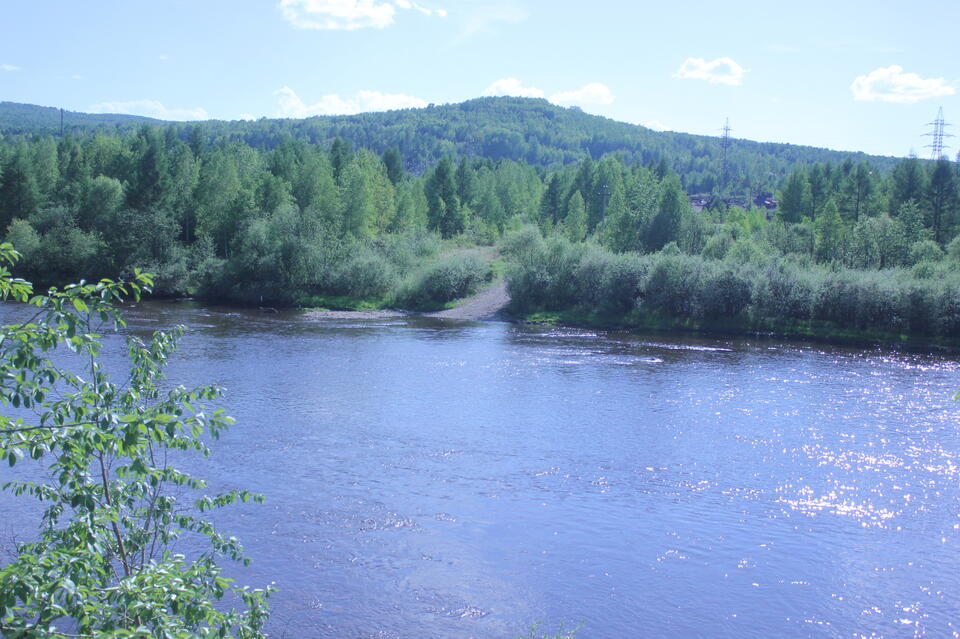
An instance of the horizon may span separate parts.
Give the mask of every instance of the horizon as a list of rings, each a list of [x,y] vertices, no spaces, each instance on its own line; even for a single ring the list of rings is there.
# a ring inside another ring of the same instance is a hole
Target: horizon
[[[52,109],[83,116],[116,116],[142,118],[153,122],[157,125],[200,124],[211,122],[254,122],[274,120],[287,120],[300,121],[318,117],[322,118],[351,117],[367,114],[375,114],[414,110],[435,107],[457,106],[475,100],[491,98],[508,98],[528,100],[541,100],[556,108],[577,110],[589,116],[604,118],[620,124],[643,127],[644,125],[624,121],[597,114],[588,113],[576,105],[569,107],[561,107],[541,98],[526,98],[518,96],[479,96],[461,101],[436,104],[431,103],[425,107],[406,107],[376,111],[366,111],[348,114],[321,114],[298,117],[288,117],[264,116],[254,119],[231,119],[210,118],[199,120],[165,120],[150,116],[133,113],[111,112],[97,113],[71,110],[64,107],[4,101],[0,101],[0,104],[13,104],[44,109]],[[871,157],[896,158],[917,157],[921,160],[933,160],[926,157],[908,154],[904,155],[890,155],[874,154],[856,150],[847,150],[786,142],[774,142],[731,136],[730,140],[739,140],[759,144],[774,144],[819,149],[827,151],[854,154],[861,153]],[[656,133],[666,133],[719,139],[722,135],[714,135],[691,133],[683,131],[661,130],[645,127]]]
[[[14,0],[5,8],[9,23],[19,27],[0,43],[0,100],[54,107],[76,112],[138,115],[169,121],[300,119],[316,115],[345,115],[447,104],[496,95],[542,98],[560,107],[576,106],[590,114],[658,130],[718,137],[728,117],[734,138],[898,157],[928,157],[930,124],[942,106],[948,123],[960,112],[960,75],[947,42],[913,27],[933,11],[947,24],[960,21],[960,5],[928,1],[921,10],[859,1],[839,6],[818,0],[796,9],[743,1],[728,6],[640,7],[614,1],[588,11],[575,4],[558,6],[538,0],[282,0],[265,3],[191,2],[176,0],[161,7],[128,4],[115,0],[88,6],[61,1],[43,4]]]

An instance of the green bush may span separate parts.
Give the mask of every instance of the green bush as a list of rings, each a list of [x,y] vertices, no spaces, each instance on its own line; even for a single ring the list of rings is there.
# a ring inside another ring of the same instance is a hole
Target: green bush
[[[909,262],[913,265],[926,261],[933,262],[938,262],[943,259],[944,254],[937,243],[932,240],[922,240],[912,244],[909,249]]]
[[[441,306],[446,303],[469,295],[477,291],[482,283],[488,280],[491,273],[489,264],[474,255],[453,255],[430,264],[412,276],[400,288],[396,296],[396,302],[403,307],[421,309]]]
[[[336,273],[334,291],[339,294],[359,298],[381,298],[394,288],[397,280],[394,267],[387,259],[368,250],[364,250],[348,260]]]
[[[704,258],[709,259],[722,260],[727,254],[734,242],[733,238],[727,230],[721,230],[710,237],[707,241],[701,253]]]
[[[706,272],[697,297],[700,315],[708,319],[729,318],[737,316],[746,309],[751,302],[751,282],[743,275],[741,271],[728,264],[713,264]]]
[[[896,268],[856,270],[843,267],[838,260],[826,265],[816,265],[808,255],[779,257],[765,252],[763,246],[748,240],[737,240],[723,261],[684,254],[672,243],[656,254],[614,253],[588,243],[573,243],[555,237],[545,242],[532,242],[509,272],[507,283],[515,312],[566,311],[624,317],[637,310],[676,319],[699,321],[734,320],[744,329],[767,330],[772,326],[816,322],[828,328],[960,338],[960,269],[951,261],[922,261],[911,269]],[[937,255],[932,242],[922,242],[917,251],[925,255]]]
[[[617,255],[608,261],[598,290],[600,294],[593,306],[600,309],[604,313],[627,313],[636,308],[638,300],[642,294],[649,267],[649,261],[642,258],[635,254],[628,254]]]
[[[695,304],[701,285],[703,262],[702,258],[683,255],[667,255],[662,254],[654,256],[644,287],[641,308],[674,317],[694,317]]]
[[[500,244],[500,251],[506,256],[519,261],[523,260],[542,245],[543,241],[539,228],[534,225],[528,225],[522,227],[516,231],[506,233]]]
[[[15,415],[0,415],[0,459],[13,468],[27,459],[27,473],[14,468],[3,487],[19,499],[36,499],[40,518],[36,539],[16,544],[16,555],[0,566],[0,635],[7,637],[211,637],[261,639],[268,614],[267,599],[273,588],[250,590],[227,578],[218,562],[224,558],[248,563],[237,540],[220,532],[205,513],[233,503],[263,499],[244,490],[204,496],[205,482],[176,467],[191,452],[206,458],[209,444],[234,421],[219,410],[205,410],[202,403],[221,396],[216,386],[172,387],[164,381],[163,368],[184,329],[155,333],[148,341],[131,334],[126,337],[127,365],[119,369],[121,384],[112,379],[100,359],[102,327],[125,328],[119,305],[152,285],[150,277],[136,271],[131,281],[73,285],[35,297],[29,282],[12,278],[2,263],[12,263],[17,256],[8,243],[0,246],[0,299],[11,299],[34,306],[31,322],[0,328],[0,378],[18,381],[0,386],[0,399]],[[176,543],[186,535],[209,542],[209,547],[192,550]]]

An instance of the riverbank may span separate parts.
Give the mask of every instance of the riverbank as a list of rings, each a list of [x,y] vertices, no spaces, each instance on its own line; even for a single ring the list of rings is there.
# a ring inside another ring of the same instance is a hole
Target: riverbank
[[[901,334],[872,330],[861,330],[832,326],[828,323],[811,320],[803,322],[767,322],[760,325],[750,325],[730,320],[697,320],[665,317],[636,311],[620,316],[578,311],[539,311],[524,313],[516,313],[510,316],[515,321],[532,324],[539,324],[610,330],[678,335],[729,337],[754,337],[795,340],[835,345],[871,347],[878,346],[909,350],[929,351],[933,350],[960,351],[960,339],[918,335]]]
[[[353,309],[330,309],[316,308],[305,310],[306,316],[312,319],[383,319],[410,316],[414,315],[418,316],[467,321],[491,321],[498,320],[505,321],[510,319],[506,311],[510,301],[505,281],[501,279],[494,282],[489,286],[474,295],[457,300],[451,303],[448,308],[427,312],[387,308]]]
[[[467,321],[511,321],[530,324],[539,324],[672,335],[730,337],[752,337],[796,340],[835,345],[872,347],[877,346],[926,351],[935,350],[960,351],[960,340],[933,336],[914,335],[839,327],[823,321],[769,322],[751,325],[741,321],[726,319],[702,320],[666,317],[660,315],[635,311],[622,316],[587,312],[581,310],[520,312],[510,308],[510,299],[505,281],[499,280],[475,295],[454,301],[448,309],[426,312],[384,308],[364,310],[338,310],[312,309],[307,311],[307,316],[313,319],[387,319],[414,315],[418,316]]]

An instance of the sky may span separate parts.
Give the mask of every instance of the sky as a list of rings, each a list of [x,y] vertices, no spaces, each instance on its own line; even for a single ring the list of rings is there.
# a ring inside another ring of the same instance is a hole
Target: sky
[[[161,0],[0,0],[0,99],[79,111],[127,113],[177,120],[295,117],[375,111],[459,102],[484,95],[515,95],[545,98],[556,104],[662,130],[718,136],[727,118],[734,138],[808,145],[885,155],[929,157],[931,123],[941,108],[955,138],[945,138],[952,159],[960,148],[960,57],[955,46],[960,30],[960,1],[876,0],[737,1],[555,0]]]

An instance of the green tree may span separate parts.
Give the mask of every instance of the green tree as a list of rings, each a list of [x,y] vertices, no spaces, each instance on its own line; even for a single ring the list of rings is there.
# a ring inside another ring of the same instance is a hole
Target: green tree
[[[911,199],[902,203],[898,209],[897,214],[897,218],[902,224],[906,244],[909,245],[915,242],[922,240],[925,232],[923,214],[916,200]]]
[[[226,258],[229,254],[229,244],[239,226],[239,221],[235,214],[236,204],[242,200],[240,175],[234,158],[219,149],[203,165],[200,172],[198,188],[198,235],[210,237],[216,249],[218,256]]]
[[[957,183],[951,163],[944,158],[937,161],[931,174],[927,191],[927,199],[931,216],[931,225],[935,241],[942,245],[947,241],[949,231],[955,222],[958,205],[958,194]]]
[[[824,166],[822,163],[815,163],[810,169],[807,176],[810,189],[810,216],[812,220],[818,216],[830,193],[830,186],[829,165]]]
[[[639,243],[640,225],[635,211],[630,210],[627,205],[622,183],[616,182],[608,204],[605,218],[600,230],[600,237],[603,244],[615,252],[622,252],[636,249]]]
[[[396,212],[394,187],[387,177],[383,164],[377,156],[368,150],[363,149],[354,154],[353,159],[344,169],[341,177],[344,230],[356,237],[370,236],[387,230]]]
[[[40,200],[40,195],[32,163],[28,155],[29,151],[27,145],[19,145],[9,160],[3,165],[0,177],[0,228],[5,228],[15,218],[26,219],[37,210]]]
[[[547,182],[547,186],[542,195],[540,203],[540,218],[543,224],[549,228],[553,228],[561,221],[563,214],[563,206],[562,187],[559,175],[554,173]]]
[[[578,189],[573,194],[569,201],[567,209],[567,214],[562,223],[562,229],[564,234],[571,242],[581,242],[586,238],[587,232],[587,215],[585,203],[583,198]]]
[[[301,210],[314,209],[320,212],[323,217],[332,218],[335,214],[338,203],[338,194],[329,157],[326,153],[314,152],[307,155],[299,171],[293,186],[293,195]]]
[[[386,175],[391,182],[395,187],[402,180],[405,174],[402,156],[396,147],[390,147],[382,154],[382,160],[386,170]]]
[[[124,205],[124,193],[123,186],[118,180],[101,175],[92,180],[87,181],[77,212],[78,223],[81,229],[88,231],[106,226],[112,222],[116,213]]]
[[[443,237],[450,237],[463,231],[465,225],[455,183],[453,166],[449,157],[445,157],[437,165],[426,181],[424,187],[428,207],[427,214],[429,228],[439,231]]]
[[[844,216],[852,222],[856,222],[863,215],[870,214],[875,204],[875,197],[876,181],[871,166],[865,162],[861,162],[854,166],[842,181],[840,187],[838,208]]]
[[[173,212],[182,229],[182,241],[188,244],[193,242],[196,234],[197,216],[195,194],[199,183],[200,167],[200,161],[196,158],[188,145],[179,142],[168,154],[168,170],[161,205]]]
[[[38,539],[17,545],[17,557],[0,569],[0,633],[7,637],[237,637],[262,638],[269,591],[240,588],[223,575],[217,561],[222,556],[246,562],[236,539],[222,535],[203,515],[206,510],[259,497],[240,490],[209,497],[200,495],[204,482],[176,468],[169,460],[190,452],[210,454],[203,438],[218,436],[232,421],[220,411],[206,412],[199,403],[219,397],[221,389],[211,386],[162,390],[163,367],[183,330],[155,333],[148,343],[130,335],[127,340],[129,374],[125,383],[112,382],[99,358],[103,345],[97,333],[107,326],[123,328],[123,318],[115,304],[151,285],[149,277],[138,273],[129,283],[104,280],[33,296],[31,286],[0,268],[0,296],[34,305],[37,311],[29,322],[3,328],[0,334],[0,399],[21,417],[0,417],[0,454],[12,467],[27,457],[49,470],[42,480],[11,480],[4,487],[19,496],[36,498],[44,507]],[[208,538],[211,549],[192,557],[172,551],[172,542],[185,533]],[[192,510],[184,510],[170,491],[198,494]],[[9,245],[2,245],[0,255],[8,263],[16,256]],[[222,600],[228,596],[243,604],[242,610],[229,609]],[[51,359],[53,351],[70,350],[74,356]]]
[[[820,216],[814,222],[815,253],[818,260],[827,261],[838,257],[842,241],[843,223],[839,210],[833,200],[829,199],[824,206]]]
[[[806,175],[801,169],[795,169],[789,176],[779,196],[778,210],[784,222],[793,223],[800,222],[803,217],[812,217],[812,203],[811,186]]]
[[[455,176],[455,180],[457,188],[457,195],[462,206],[472,206],[476,204],[478,199],[476,172],[470,165],[464,157],[458,165]]]
[[[915,156],[901,160],[894,168],[891,175],[891,190],[889,198],[889,209],[892,215],[897,215],[902,205],[908,201],[920,202],[924,199],[926,177],[918,159]]]
[[[131,176],[130,185],[126,193],[129,204],[134,208],[141,208],[154,205],[160,201],[163,196],[163,186],[166,160],[164,144],[158,129],[144,126],[140,130],[134,142],[134,158],[135,166]]]
[[[604,156],[596,165],[596,169],[594,173],[589,198],[587,198],[588,226],[590,233],[594,232],[602,222],[607,214],[607,208],[616,189],[623,189],[623,163],[613,156]]]
[[[34,168],[33,172],[36,179],[38,191],[43,202],[47,203],[51,202],[56,194],[59,178],[59,162],[57,146],[52,137],[46,136],[35,142],[32,146],[32,161]]]
[[[339,184],[343,170],[348,163],[351,155],[350,143],[337,136],[333,141],[330,152],[333,175],[335,181]]]
[[[661,182],[661,193],[657,213],[651,222],[647,235],[647,247],[649,251],[655,252],[660,250],[667,244],[678,239],[683,211],[684,207],[689,208],[689,201],[686,195],[682,190],[677,175],[670,174]]]

